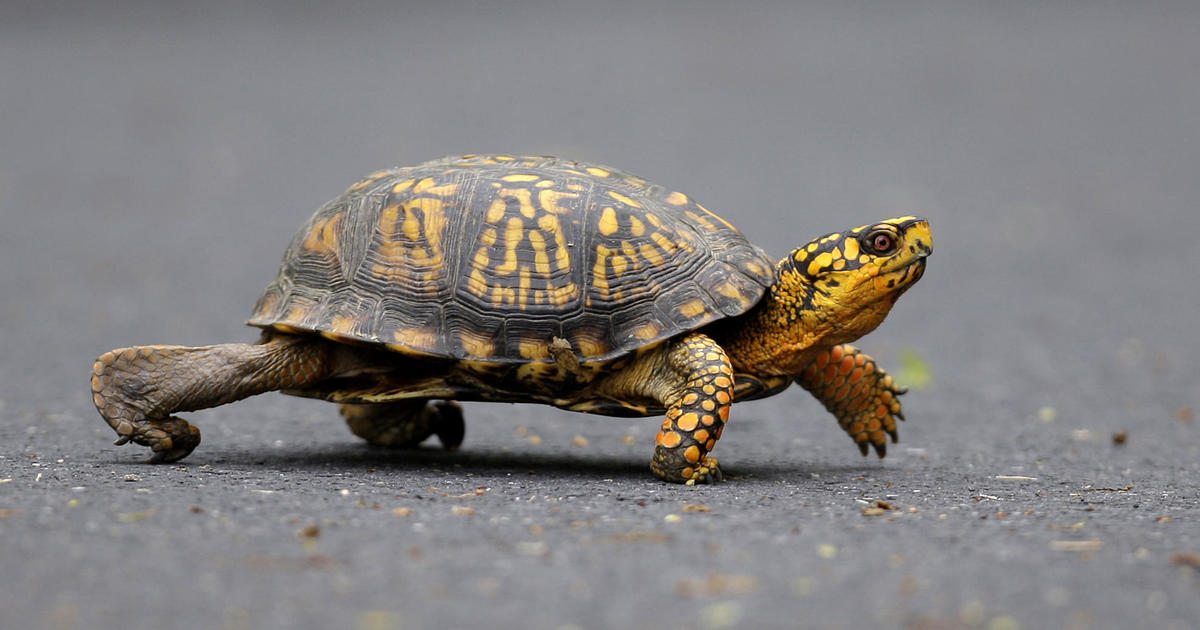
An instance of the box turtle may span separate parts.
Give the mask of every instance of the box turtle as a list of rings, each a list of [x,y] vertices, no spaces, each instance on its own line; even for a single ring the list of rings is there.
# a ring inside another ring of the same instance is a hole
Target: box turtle
[[[96,359],[91,379],[94,404],[120,439],[152,448],[154,462],[172,462],[189,454],[200,442],[199,431],[173,413],[213,407],[272,390],[335,401],[353,433],[376,445],[411,447],[436,434],[446,448],[457,448],[465,432],[459,400],[542,403],[569,410],[616,416],[663,416],[650,468],[662,480],[692,484],[723,479],[712,452],[728,419],[731,402],[774,395],[794,382],[809,391],[833,413],[865,455],[871,445],[881,458],[901,416],[900,389],[872,358],[848,343],[876,328],[904,291],[921,277],[933,245],[929,223],[918,217],[901,217],[822,236],[773,262],[729,223],[685,195],[613,169],[550,157],[461,156],[372,173],[317,211],[292,239],[277,277],[260,296],[248,323],[263,330],[259,342],[192,347],[157,345],[116,349]]]

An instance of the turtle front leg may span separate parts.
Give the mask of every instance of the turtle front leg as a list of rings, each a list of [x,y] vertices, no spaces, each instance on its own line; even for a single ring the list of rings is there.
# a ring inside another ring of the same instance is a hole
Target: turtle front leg
[[[218,406],[264,392],[287,388],[301,388],[324,378],[330,370],[331,358],[327,345],[317,340],[286,336],[260,344],[225,344],[201,347],[155,345],[117,349],[100,356],[94,364],[91,381],[94,404],[104,419],[119,435],[116,445],[132,442],[150,447],[154,453],[150,461],[160,463],[176,461],[188,455],[200,442],[200,431],[172,413]]]
[[[670,349],[667,356],[667,365],[673,378],[663,380],[658,393],[659,398],[667,409],[666,416],[655,439],[656,445],[650,468],[662,480],[690,485],[723,481],[723,477],[716,458],[708,456],[721,436],[733,400],[734,388],[733,370],[725,352],[716,342],[704,334],[692,333]]]
[[[841,427],[851,436],[865,457],[871,446],[880,458],[885,457],[889,435],[893,443],[898,440],[896,419],[904,420],[899,396],[906,392],[870,357],[853,345],[842,344],[822,353],[794,380],[815,396],[837,419]]]
[[[447,401],[435,404],[427,404],[427,399],[415,399],[386,403],[339,403],[339,411],[352,433],[373,445],[395,448],[413,448],[435,433],[446,450],[456,450],[461,444],[465,434],[465,426],[461,406],[453,401]]]

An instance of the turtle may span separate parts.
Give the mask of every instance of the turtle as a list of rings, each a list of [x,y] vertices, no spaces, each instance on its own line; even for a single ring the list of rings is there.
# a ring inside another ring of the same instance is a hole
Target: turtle
[[[864,454],[885,455],[889,436],[894,443],[904,389],[852,342],[877,327],[903,293],[922,277],[933,242],[928,220],[912,215],[822,235],[775,262],[724,219],[685,194],[606,166],[541,156],[465,155],[371,173],[315,212],[289,243],[277,276],[259,297],[247,324],[262,330],[256,343],[231,343],[199,347],[155,345],[114,349],[95,360],[90,383],[95,407],[120,438],[152,448],[152,462],[172,462],[187,456],[200,442],[200,431],[173,413],[209,408],[270,391],[334,401],[352,432],[375,446],[414,447],[435,434],[447,449],[457,449],[465,436],[461,401],[537,403],[604,416],[663,416],[649,469],[663,481],[691,484],[717,482],[725,478],[712,452],[728,420],[732,402],[775,395],[795,382],[823,403]]]

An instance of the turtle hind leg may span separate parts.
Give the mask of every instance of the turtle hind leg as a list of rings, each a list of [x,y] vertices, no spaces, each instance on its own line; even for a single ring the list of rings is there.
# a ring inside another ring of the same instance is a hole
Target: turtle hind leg
[[[395,448],[413,448],[432,435],[436,435],[446,450],[457,450],[466,434],[461,406],[451,401],[429,404],[424,398],[385,403],[339,403],[339,411],[353,433],[373,445]]]
[[[176,461],[188,455],[200,442],[200,431],[173,413],[210,408],[273,390],[304,387],[325,378],[331,369],[332,362],[327,343],[303,337],[281,336],[262,344],[227,344],[199,347],[169,346],[145,346],[117,349],[100,356],[95,362],[91,378],[93,401],[100,414],[119,436],[117,444],[132,442],[150,447],[153,452],[151,462],[162,463]]]

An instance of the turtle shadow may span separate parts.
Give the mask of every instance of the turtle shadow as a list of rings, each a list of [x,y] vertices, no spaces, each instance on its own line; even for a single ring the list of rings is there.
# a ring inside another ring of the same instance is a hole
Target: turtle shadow
[[[312,470],[328,470],[331,466],[345,470],[372,469],[379,472],[441,473],[454,471],[486,476],[523,475],[633,479],[649,473],[648,462],[626,457],[583,454],[547,454],[478,449],[449,451],[434,447],[396,449],[354,444],[339,447],[285,453],[272,450],[247,451],[235,457],[243,463],[261,467]]]
[[[397,449],[355,443],[284,450],[269,448],[253,448],[212,452],[179,463],[187,465],[304,471],[314,473],[369,471],[375,473],[411,474],[416,475],[459,473],[480,477],[536,477],[542,479],[635,481],[653,479],[649,466],[649,457],[606,455],[583,453],[536,453],[480,448],[449,451],[431,446]],[[751,480],[762,483],[788,482],[819,477],[825,480],[850,476],[879,474],[879,464],[847,465],[823,465],[811,462],[757,461],[732,461],[721,464],[727,480]]]

